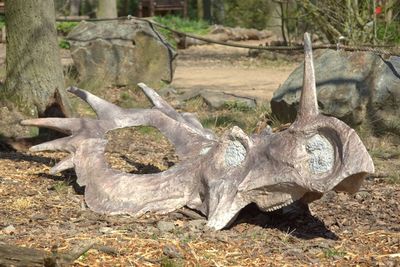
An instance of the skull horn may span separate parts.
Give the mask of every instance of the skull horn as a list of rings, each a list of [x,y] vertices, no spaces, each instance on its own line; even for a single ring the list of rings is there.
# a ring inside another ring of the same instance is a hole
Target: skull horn
[[[303,120],[307,120],[319,114],[318,110],[318,106],[316,88],[314,67],[313,63],[312,44],[309,33],[304,33],[304,48],[305,58],[304,65],[303,88],[301,93],[300,104],[297,120],[299,121]]]

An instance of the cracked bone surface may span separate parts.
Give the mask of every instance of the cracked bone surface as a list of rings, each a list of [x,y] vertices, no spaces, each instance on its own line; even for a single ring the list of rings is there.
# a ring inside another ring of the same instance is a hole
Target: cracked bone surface
[[[142,83],[138,85],[154,105],[152,109],[123,109],[83,90],[73,87],[67,89],[88,103],[97,114],[97,119],[73,118],[41,118],[22,121],[23,125],[51,128],[69,134],[69,136],[32,147],[31,151],[66,151],[71,154],[51,169],[52,174],[71,168],[76,170],[78,184],[85,187],[85,201],[92,211],[109,214],[130,214],[138,216],[146,212],[167,213],[184,206],[200,211],[208,218],[208,226],[218,229],[228,226],[236,217],[242,208],[253,202],[262,210],[269,211],[275,210],[299,200],[308,203],[319,198],[326,192],[332,190],[353,193],[358,190],[362,181],[367,174],[375,172],[373,162],[356,132],[338,119],[321,115],[318,110],[310,37],[305,33],[305,67],[303,87],[298,115],[296,121],[286,130],[275,134],[265,130],[261,135],[248,136],[239,127],[234,127],[219,138],[209,130],[204,128],[195,116],[189,113],[178,113],[153,90]],[[114,129],[141,125],[154,126],[169,139],[174,146],[181,161],[166,171],[154,174],[131,174],[117,171],[108,166],[104,155],[107,142],[104,134]]]

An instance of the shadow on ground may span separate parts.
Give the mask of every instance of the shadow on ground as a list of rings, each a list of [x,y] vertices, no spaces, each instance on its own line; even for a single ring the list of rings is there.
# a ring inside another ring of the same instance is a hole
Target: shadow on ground
[[[296,202],[289,206],[272,212],[263,212],[254,204],[249,205],[241,211],[237,219],[232,226],[233,227],[238,224],[245,223],[256,225],[265,228],[277,229],[285,233],[289,233],[296,237],[307,240],[317,238],[322,238],[334,240],[339,240],[338,236],[327,228],[324,222],[317,217],[313,216],[306,205],[297,203]]]

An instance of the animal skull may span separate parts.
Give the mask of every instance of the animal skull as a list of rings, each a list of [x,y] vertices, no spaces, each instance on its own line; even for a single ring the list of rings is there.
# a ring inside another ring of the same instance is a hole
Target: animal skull
[[[196,117],[189,113],[178,113],[153,90],[143,84],[138,84],[155,107],[151,109],[123,109],[83,90],[73,87],[67,89],[88,103],[97,114],[97,119],[75,118],[43,118],[26,120],[21,123],[26,125],[50,128],[69,134],[69,136],[32,147],[30,151],[66,151],[71,154],[51,169],[52,174],[72,168],[76,171],[78,184],[85,187],[85,199],[88,206],[96,212],[111,214],[127,213],[138,216],[146,212],[167,213],[184,206],[201,211],[208,219],[208,226],[218,229],[222,229],[231,223],[243,207],[254,202],[261,210],[268,211],[276,210],[298,200],[308,203],[319,198],[326,192],[332,190],[353,193],[358,190],[362,181],[367,174],[374,172],[374,165],[366,149],[354,130],[336,118],[323,116],[318,111],[315,80],[310,37],[305,33],[305,63],[303,87],[297,119],[287,130],[273,134],[267,129],[259,135],[248,136],[239,127],[234,127],[223,136],[219,138],[209,130],[204,129]],[[104,155],[107,142],[104,134],[113,129],[145,125],[156,127],[172,142],[181,161],[176,165],[163,172],[154,174],[130,174],[111,169],[106,162]]]

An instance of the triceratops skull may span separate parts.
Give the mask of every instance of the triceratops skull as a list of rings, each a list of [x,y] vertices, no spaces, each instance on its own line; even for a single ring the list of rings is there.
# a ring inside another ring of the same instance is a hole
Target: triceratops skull
[[[358,190],[362,181],[367,174],[374,172],[373,163],[366,149],[354,130],[336,118],[323,116],[318,111],[310,36],[305,33],[305,63],[303,87],[297,119],[287,130],[275,133],[265,130],[260,135],[248,136],[236,126],[220,138],[204,128],[193,114],[177,112],[158,95],[155,91],[143,84],[138,84],[155,107],[151,109],[123,109],[74,86],[67,89],[88,103],[96,112],[98,119],[72,118],[42,118],[22,121],[23,125],[47,127],[69,134],[70,136],[31,147],[31,151],[60,150],[72,154],[51,169],[52,174],[71,168],[75,168],[78,183],[85,188],[85,201],[93,211],[110,214],[126,213],[138,216],[146,212],[168,213],[183,206],[198,210],[208,217],[208,226],[220,229],[230,224],[244,206],[254,202],[261,210],[268,211],[280,208],[298,200],[308,203],[321,197],[323,193],[332,190],[352,193]],[[181,161],[169,169],[160,173],[139,175],[120,172],[109,167],[104,156],[106,144],[105,134],[113,129],[144,125],[156,127],[172,142]]]

